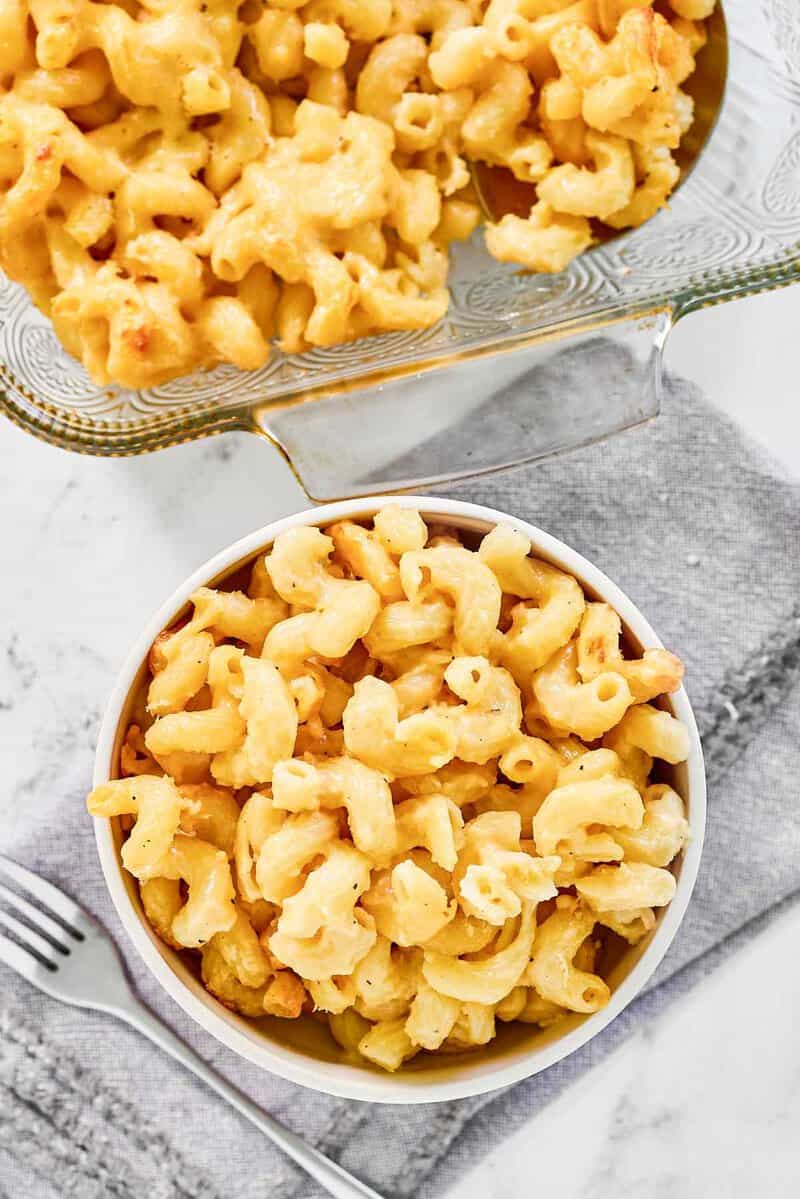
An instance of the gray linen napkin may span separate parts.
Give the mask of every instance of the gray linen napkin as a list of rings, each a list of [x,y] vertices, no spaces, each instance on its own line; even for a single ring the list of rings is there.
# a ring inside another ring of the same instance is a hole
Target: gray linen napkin
[[[517,513],[564,539],[600,565],[644,609],[667,644],[686,658],[688,687],[704,737],[710,781],[708,834],[697,890],[679,935],[645,994],[594,1041],[563,1063],[509,1091],[458,1102],[397,1109],[327,1098],[274,1078],[249,1066],[194,1027],[158,989],[135,958],[106,898],[83,801],[90,778],[90,749],[84,734],[69,771],[70,786],[58,806],[58,821],[21,820],[5,849],[80,896],[118,938],[141,995],[213,1064],[273,1112],[388,1196],[435,1196],[488,1150],[731,951],[800,892],[800,822],[793,793],[800,770],[800,616],[797,555],[800,548],[800,488],[777,477],[776,468],[682,380],[669,379],[660,420],[559,460],[439,490]],[[293,1199],[322,1193],[227,1107],[133,1032],[102,1016],[69,1010],[39,995],[0,967],[0,1195],[180,1199],[185,1196]],[[599,342],[587,376],[585,358],[564,354],[555,379],[566,386],[598,387],[609,371],[624,378],[625,365],[616,346]]]

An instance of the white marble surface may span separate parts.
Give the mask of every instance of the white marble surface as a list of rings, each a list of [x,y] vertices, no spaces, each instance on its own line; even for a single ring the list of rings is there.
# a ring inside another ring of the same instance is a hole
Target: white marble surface
[[[800,1026],[796,1018],[800,996],[800,959],[791,948],[800,938],[800,905],[781,917],[663,1014],[645,1034],[637,1034],[608,1060],[492,1153],[452,1192],[460,1199],[506,1199],[511,1196],[554,1194],[560,1199],[654,1199],[794,1199],[800,1192]],[[791,476],[800,478],[800,404],[798,400],[800,288],[704,312],[678,325],[667,348],[667,365],[701,385],[707,395],[765,445]]]
[[[103,460],[73,456],[43,445],[3,421],[0,425],[0,512],[3,518],[4,552],[0,581],[0,844],[11,845],[21,805],[37,805],[43,818],[67,788],[80,794],[87,783],[98,716],[127,646],[154,608],[189,571],[221,546],[271,519],[305,505],[302,493],[279,455],[251,436],[232,435],[134,460]],[[497,1150],[454,1191],[462,1199],[553,1193],[561,1199],[668,1199],[747,1199],[763,1192],[777,1199],[800,1194],[800,1152],[795,1131],[800,1119],[800,1003],[800,910],[785,915],[601,1067]],[[699,313],[677,328],[668,349],[668,365],[701,384],[708,395],[770,449],[786,471],[800,478],[800,412],[796,382],[800,364],[800,288]]]

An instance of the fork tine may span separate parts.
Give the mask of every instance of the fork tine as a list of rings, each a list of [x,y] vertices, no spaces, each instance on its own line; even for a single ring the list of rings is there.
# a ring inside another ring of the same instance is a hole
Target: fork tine
[[[0,961],[18,973],[34,986],[41,987],[45,976],[50,976],[52,972],[29,953],[0,933]]]
[[[67,949],[71,938],[62,925],[54,920],[46,913],[36,907],[24,897],[12,891],[0,881],[0,900],[4,901],[26,917],[35,927],[37,931],[44,934],[63,950]]]
[[[0,908],[0,924],[15,935],[26,947],[54,966],[58,965],[55,959],[59,952],[52,943],[18,919],[11,913]]]
[[[82,927],[89,925],[90,919],[83,909],[59,889],[44,879],[0,854],[0,872],[24,888],[47,908],[82,937]]]

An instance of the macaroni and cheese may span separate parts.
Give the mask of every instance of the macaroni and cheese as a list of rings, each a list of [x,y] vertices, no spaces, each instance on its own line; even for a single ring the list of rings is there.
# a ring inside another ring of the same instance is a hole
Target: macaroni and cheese
[[[633,945],[648,935],[676,889],[672,871],[690,833],[682,799],[669,782],[668,767],[688,758],[686,727],[653,701],[681,686],[680,659],[660,648],[629,655],[618,616],[608,605],[588,600],[577,580],[531,555],[529,540],[509,526],[496,526],[475,548],[450,529],[429,529],[417,511],[389,504],[367,525],[344,520],[325,530],[303,526],[284,531],[251,567],[247,591],[198,589],[188,616],[157,637],[121,749],[120,777],[96,787],[87,800],[92,815],[119,819],[125,833],[121,862],[139,884],[144,915],[168,946],[198,955],[201,978],[218,1001],[247,1017],[319,1015],[343,1048],[389,1071],[420,1052],[465,1050],[492,1040],[498,1019],[549,1026],[571,1013],[592,1013],[608,1003],[614,938]]]
[[[529,216],[495,214],[486,227],[486,244],[493,257],[537,271],[560,271],[596,238],[595,220],[617,230],[641,224],[666,203],[680,176],[673,154],[693,120],[693,102],[682,86],[693,72],[714,0],[434,0],[119,0],[0,0],[0,264],[50,317],[66,349],[82,361],[94,381],[142,389],[220,362],[255,371],[268,361],[274,340],[289,354],[382,332],[432,326],[447,312],[448,245],[470,237],[482,217],[471,164],[503,169],[535,189]]]

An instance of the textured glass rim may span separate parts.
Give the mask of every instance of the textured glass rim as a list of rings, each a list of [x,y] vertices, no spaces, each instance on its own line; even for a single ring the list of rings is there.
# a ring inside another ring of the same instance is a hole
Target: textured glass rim
[[[422,361],[410,354],[407,362],[397,362],[385,370],[363,374],[353,371],[337,382],[329,380],[270,399],[248,401],[222,409],[212,401],[186,404],[161,414],[123,420],[108,419],[101,422],[38,399],[15,383],[21,398],[0,389],[0,410],[14,423],[48,443],[80,453],[103,456],[130,456],[233,430],[265,433],[254,420],[253,411],[267,412],[310,400],[319,395],[362,390],[414,373],[444,370],[457,362],[489,356],[501,349],[526,346],[549,337],[567,338],[572,334],[605,327],[626,319],[635,319],[659,312],[670,312],[674,324],[681,317],[709,306],[778,289],[800,281],[800,241],[797,246],[770,263],[758,267],[717,271],[699,278],[677,294],[665,288],[660,295],[649,296],[644,304],[611,306],[574,321],[527,331],[512,330],[487,342]],[[7,364],[0,362],[0,380],[8,374]]]

